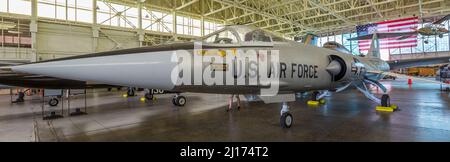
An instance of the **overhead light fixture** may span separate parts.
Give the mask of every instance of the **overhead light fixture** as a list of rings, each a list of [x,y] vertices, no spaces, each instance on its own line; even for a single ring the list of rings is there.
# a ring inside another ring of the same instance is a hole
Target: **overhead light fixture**
[[[147,14],[146,13],[145,18],[149,18],[149,15]]]
[[[8,33],[15,34],[21,34],[23,32],[18,31],[14,31],[8,30]]]
[[[100,10],[100,9],[97,5],[96,10]]]

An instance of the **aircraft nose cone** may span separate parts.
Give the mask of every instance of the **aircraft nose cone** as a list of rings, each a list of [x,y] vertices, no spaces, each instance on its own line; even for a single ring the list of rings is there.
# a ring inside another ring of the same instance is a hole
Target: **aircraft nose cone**
[[[335,60],[333,60],[326,68],[326,69],[330,74],[334,75],[334,76],[339,74],[341,70],[342,67],[341,66],[339,62]]]

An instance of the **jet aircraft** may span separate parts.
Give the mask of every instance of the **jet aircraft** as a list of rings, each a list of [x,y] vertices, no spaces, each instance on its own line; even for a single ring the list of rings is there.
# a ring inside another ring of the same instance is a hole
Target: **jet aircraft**
[[[167,90],[175,92],[187,92],[254,95],[266,103],[281,103],[280,118],[280,125],[284,128],[292,127],[293,119],[288,103],[296,100],[295,94],[299,92],[313,92],[310,100],[322,102],[327,93],[338,93],[351,86],[355,87],[368,98],[383,107],[391,107],[390,98],[384,86],[378,82],[391,69],[388,63],[380,59],[377,34],[373,36],[371,48],[365,57],[353,55],[339,51],[291,41],[274,35],[257,28],[241,25],[227,26],[204,37],[199,41],[161,45],[96,53],[20,65],[3,68],[13,72],[47,76],[85,82],[92,81],[112,85]],[[187,99],[177,93],[172,100],[175,105],[184,104]],[[374,94],[368,89],[369,84],[380,88],[384,92],[380,97]]]

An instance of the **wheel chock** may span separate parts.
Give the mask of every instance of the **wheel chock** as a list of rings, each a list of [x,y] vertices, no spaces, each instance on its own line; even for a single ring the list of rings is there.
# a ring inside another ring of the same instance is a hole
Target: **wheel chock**
[[[322,99],[319,100],[320,105],[321,104],[325,104],[326,102],[326,100],[322,98]]]
[[[127,94],[123,94],[123,95],[121,96],[125,98],[129,96]]]
[[[398,106],[397,105],[393,105],[392,103],[391,107],[392,109],[397,110],[398,108]]]
[[[380,106],[376,106],[376,110],[379,111],[389,112],[393,112],[395,110],[391,107],[386,107]]]
[[[314,101],[310,100],[306,102],[308,103],[306,104],[311,105],[319,105],[319,101]]]
[[[390,107],[376,106],[376,110],[379,111],[392,112],[398,109],[398,106],[396,105],[391,105]]]
[[[145,97],[141,97],[140,100],[141,102],[145,102],[146,100],[146,98]]]

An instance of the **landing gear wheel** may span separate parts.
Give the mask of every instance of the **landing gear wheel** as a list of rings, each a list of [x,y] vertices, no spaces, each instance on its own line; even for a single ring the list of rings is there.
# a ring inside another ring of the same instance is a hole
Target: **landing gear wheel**
[[[51,98],[48,102],[49,105],[53,107],[58,105],[59,102],[58,99],[54,98]]]
[[[311,97],[311,101],[317,101],[317,98],[319,94],[320,93],[316,91],[314,92],[313,92]]]
[[[127,91],[127,96],[132,97],[130,96],[135,96],[135,91],[131,89]]]
[[[386,107],[390,107],[391,106],[390,102],[390,98],[389,95],[385,94],[383,94],[381,98],[381,106]]]
[[[293,118],[291,114],[288,112],[286,112],[282,114],[280,118],[280,123],[282,128],[290,128],[293,122]]]
[[[144,97],[148,100],[150,101],[154,99],[154,95],[149,93],[146,93]]]
[[[179,106],[184,106],[186,102],[186,98],[183,96],[175,96],[172,101],[174,105]]]

